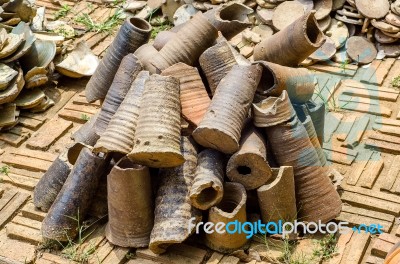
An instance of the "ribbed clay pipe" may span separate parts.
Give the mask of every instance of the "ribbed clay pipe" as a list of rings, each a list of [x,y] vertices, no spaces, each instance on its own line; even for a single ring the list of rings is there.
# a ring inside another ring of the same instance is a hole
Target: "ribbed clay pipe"
[[[180,151],[181,119],[181,110],[179,94],[179,80],[173,77],[154,74],[146,81],[141,103],[135,135],[133,150],[127,155],[131,160],[137,163],[151,167],[175,167],[181,165],[184,161],[183,157]]]
[[[50,208],[53,203],[71,171],[72,165],[68,162],[67,157],[67,153],[63,153],[56,158],[46,172],[41,178],[35,187],[33,195],[33,201],[34,205],[42,211],[47,212]]]
[[[267,156],[266,143],[261,134],[250,124],[243,130],[240,142],[240,146],[238,151],[230,157],[227,165],[226,172],[228,177],[231,181],[240,183],[248,190],[256,189],[267,182],[273,173],[267,161]]]
[[[149,40],[152,27],[148,22],[142,19],[133,17],[134,18],[129,18],[124,22],[110,46],[109,46],[105,55],[87,84],[85,91],[86,99],[90,102],[100,99],[104,99],[113,81],[115,75],[123,58],[130,53],[134,53],[137,49]]]
[[[170,76],[174,77],[178,79],[180,84],[180,98],[182,110],[182,115],[187,121],[191,123],[197,127],[204,115],[211,101],[197,69],[183,63],[178,63],[162,71],[161,75],[166,76]]]
[[[150,240],[150,233],[153,227],[154,212],[153,205],[151,179],[148,167],[132,163],[129,159],[123,158],[115,165],[107,177],[108,217],[108,221],[105,232],[106,237],[112,244],[124,247],[147,247]]]
[[[254,63],[263,66],[263,73],[258,87],[256,91],[258,98],[264,99],[269,96],[277,96],[281,95],[282,91],[286,90],[292,103],[304,103],[311,99],[313,95],[315,87],[314,76],[308,69],[302,68],[294,68],[283,66],[273,63],[262,61]]]
[[[315,102],[311,100],[306,103],[308,111],[312,120],[319,141],[321,146],[323,145],[324,139],[324,132],[325,116],[326,112],[324,103],[315,103]]]
[[[71,138],[76,142],[82,143],[86,145],[93,146],[94,146],[99,138],[99,136],[95,131],[95,125],[97,118],[99,114],[99,111],[94,115],[83,125],[74,133],[72,134]]]
[[[204,13],[204,14],[209,20],[222,34],[226,39],[230,39],[247,28],[252,25],[247,16],[255,11],[243,4],[237,3],[228,3],[212,9]]]
[[[156,73],[156,69],[150,62],[152,58],[158,55],[158,51],[153,47],[153,45],[147,43],[143,45],[136,50],[134,54],[140,61],[142,65],[143,68],[151,73]]]
[[[177,32],[167,31],[160,31],[155,38],[153,43],[153,47],[158,51],[162,49],[168,41],[175,37],[176,33]]]
[[[274,181],[269,184],[264,185],[257,189],[258,202],[260,206],[261,216],[264,223],[273,222],[278,223],[279,219],[285,222],[292,222],[297,219],[297,215],[295,191],[295,185],[294,180],[293,167],[287,166],[281,166],[279,170],[278,174]]]
[[[157,69],[157,73],[179,62],[182,62],[192,66],[197,62],[200,55],[208,48],[212,45],[218,36],[217,29],[205,18],[201,12],[198,12],[192,19],[183,26],[171,40],[167,42],[159,52],[151,61],[152,65]]]
[[[85,147],[82,150],[75,164],[62,188],[43,221],[41,230],[43,238],[61,241],[68,241],[75,238],[78,233],[78,228],[84,219],[92,199],[97,189],[99,179],[107,165],[108,159],[104,156],[98,156],[92,153],[91,150]]]
[[[296,66],[304,60],[321,46],[326,41],[323,33],[318,26],[317,20],[315,18],[315,9],[295,20],[295,21],[284,29],[257,44],[254,49],[254,60],[267,61],[286,66]]]
[[[146,80],[149,78],[149,72],[145,71],[141,71],[137,76],[117,111],[112,118],[106,130],[97,142],[94,148],[94,152],[101,152],[105,153],[112,152],[116,152],[124,154],[128,154],[132,150],[134,143],[134,139],[142,96],[144,89]]]
[[[296,191],[296,198],[298,214],[298,218],[307,222],[316,222],[320,220],[323,224],[338,216],[341,210],[341,201],[339,196],[331,182],[328,176],[328,168],[322,167],[316,151],[309,138],[306,129],[298,118],[296,114],[287,114],[286,121],[270,126],[268,125],[265,131],[273,153],[277,161],[280,166],[292,166],[294,170]],[[286,104],[292,106],[286,95],[285,90],[279,98],[274,97],[270,97],[265,100],[264,106],[279,111],[279,104]],[[267,125],[270,117],[273,121],[275,118],[272,110],[266,112],[264,119]]]
[[[253,97],[261,76],[261,66],[257,65],[245,66],[235,65],[224,78],[220,82],[210,105],[203,119],[200,124],[193,133],[194,139],[201,145],[208,148],[212,148],[231,155],[239,149],[239,143],[241,132],[250,108]]]
[[[111,119],[116,112],[129,90],[132,83],[138,74],[142,70],[142,66],[139,60],[132,54],[128,54],[122,60],[118,70],[110,87],[103,103],[98,117],[95,126],[97,135],[102,135],[106,129]]]
[[[150,240],[149,249],[156,254],[164,253],[169,246],[173,244],[177,244],[181,243],[189,237],[195,230],[194,226],[190,229],[189,222],[195,224],[201,220],[201,211],[191,206],[189,194],[193,181],[197,163],[197,151],[191,140],[187,137],[182,137],[181,150],[183,154],[185,161],[182,165],[175,168],[165,169],[160,170],[160,174],[158,178],[160,180],[155,202],[155,211],[154,226],[151,233]],[[191,221],[193,217],[196,221]]]
[[[227,74],[231,70],[233,66],[238,64],[233,53],[229,43],[226,41],[222,41],[209,48],[200,55],[199,62],[202,70],[207,79],[210,89],[213,95],[219,83]]]
[[[198,162],[196,170],[193,184],[190,190],[190,196],[191,204],[195,207],[202,210],[206,210],[220,202],[223,196],[224,168],[224,158],[223,154],[215,150],[211,149],[206,149],[199,153],[198,158]]]
[[[243,223],[247,221],[246,212],[246,205],[247,195],[244,187],[240,183],[227,182],[224,186],[224,194],[221,202],[217,205],[210,208],[208,215],[208,221],[215,224],[221,222],[226,224],[237,220],[239,223]],[[221,234],[213,231],[213,233],[205,235],[205,244],[213,250],[227,254],[231,253],[236,250],[241,249],[246,247],[248,241],[245,233],[235,232],[233,235],[226,232]]]

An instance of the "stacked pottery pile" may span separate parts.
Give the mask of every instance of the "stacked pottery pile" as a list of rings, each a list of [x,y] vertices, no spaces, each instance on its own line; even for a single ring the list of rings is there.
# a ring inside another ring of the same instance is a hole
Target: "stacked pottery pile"
[[[2,0],[0,3],[0,28],[5,28],[10,30],[21,22],[25,22],[27,23],[32,21],[36,14],[36,9],[33,4],[34,3],[27,0]]]
[[[99,186],[107,185],[108,221],[106,228],[106,238],[113,244],[124,247],[149,247],[156,255],[165,252],[170,245],[184,242],[190,235],[198,235],[201,241],[211,249],[225,253],[245,248],[250,244],[244,232],[232,234],[225,233],[195,234],[196,226],[204,216],[211,223],[247,222],[250,212],[259,214],[263,222],[300,220],[326,223],[337,216],[342,208],[340,198],[330,180],[325,158],[322,152],[324,109],[310,100],[314,90],[313,73],[297,66],[324,43],[324,37],[317,25],[314,12],[308,12],[270,38],[261,42],[257,52],[257,61],[252,63],[239,55],[226,40],[246,28],[235,18],[246,16],[249,8],[234,2],[235,14],[230,14],[233,20],[220,19],[224,6],[210,14],[197,13],[163,44],[147,44],[152,28],[145,20],[134,18],[126,20],[85,89],[87,101],[104,100],[100,112],[73,135],[76,143],[57,158],[35,188],[34,205],[48,213],[42,224],[43,238],[64,241],[76,237],[80,223],[91,215],[92,207],[98,206]],[[257,193],[259,202],[251,203],[249,198],[251,193]]]

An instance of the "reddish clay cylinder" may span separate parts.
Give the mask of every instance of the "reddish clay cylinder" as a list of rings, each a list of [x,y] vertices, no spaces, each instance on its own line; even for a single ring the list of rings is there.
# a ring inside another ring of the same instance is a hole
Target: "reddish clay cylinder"
[[[197,126],[203,118],[204,115],[211,101],[197,69],[183,63],[178,63],[162,71],[162,76],[170,76],[174,77],[178,79],[180,83],[180,98],[182,110],[182,114],[185,119],[194,125]]]
[[[204,14],[209,20],[222,34],[226,39],[230,39],[247,28],[252,25],[247,16],[255,11],[243,4],[237,3],[234,2],[222,5],[219,7],[211,9]]]
[[[128,155],[131,160],[137,163],[151,167],[175,167],[181,165],[184,161],[183,157],[180,151],[181,115],[181,111],[179,93],[179,80],[173,77],[154,74],[146,81],[141,103],[135,135],[134,146],[132,150]]]
[[[137,75],[136,79],[132,84],[129,90],[117,111],[112,118],[107,128],[94,147],[94,152],[102,152],[106,153],[111,152],[116,152],[124,154],[128,154],[132,150],[134,143],[134,139],[142,96],[144,89],[146,80],[149,78],[149,72],[143,71]]]
[[[229,43],[226,41],[222,41],[209,48],[200,56],[199,61],[201,68],[205,75],[207,79],[212,94],[214,94],[217,87],[219,83],[227,74],[231,70],[233,66],[238,64],[233,53]]]
[[[193,133],[194,139],[201,145],[208,148],[212,148],[231,155],[239,149],[239,143],[241,132],[250,108],[253,97],[261,76],[261,66],[257,65],[245,66],[235,65],[227,75],[221,80],[211,103],[203,119],[200,124]]]
[[[123,59],[111,85],[108,91],[95,124],[96,129],[96,133],[99,135],[103,134],[107,127],[111,119],[116,112],[129,90],[132,83],[138,74],[142,69],[140,61],[132,54],[127,54]]]
[[[108,221],[105,232],[107,238],[112,244],[124,247],[147,247],[150,240],[150,233],[153,227],[153,223],[154,215],[153,210],[152,188],[150,178],[149,169],[145,166],[134,164],[125,157],[116,164],[107,177],[108,207]]]
[[[227,176],[231,181],[240,183],[248,190],[256,189],[267,182],[273,173],[267,161],[267,156],[266,143],[262,136],[250,123],[244,130],[240,142],[240,148],[236,153],[232,155],[228,162],[226,170]]]
[[[160,180],[155,202],[155,211],[154,226],[151,233],[149,249],[156,254],[164,253],[170,245],[182,243],[185,240],[195,231],[195,224],[201,220],[201,212],[197,209],[191,206],[190,201],[189,192],[193,182],[197,161],[197,151],[190,139],[186,137],[182,137],[181,144],[181,148],[185,161],[182,165],[175,168],[164,169],[160,170],[160,174],[158,178]],[[189,225],[190,222],[194,225]]]
[[[151,61],[152,65],[157,69],[157,73],[179,62],[181,62],[193,66],[197,61],[199,57],[208,47],[212,46],[218,35],[217,30],[213,25],[208,22],[201,12],[199,12],[177,32],[176,36],[166,43],[156,56]]]
[[[78,226],[82,224],[92,199],[97,189],[98,182],[107,163],[108,159],[94,154],[87,148],[83,148],[72,170],[53,204],[52,205],[42,223],[42,236],[47,239],[62,241],[68,241],[76,237],[79,231]]]
[[[86,97],[89,102],[92,102],[99,99],[104,99],[113,81],[115,75],[123,58],[128,54],[137,51],[135,50],[148,41],[151,33],[151,25],[146,21],[142,19],[133,17],[126,20],[118,32],[117,35],[112,43],[108,48],[106,53],[96,70],[90,79],[86,87],[85,92]]]
[[[324,35],[318,26],[317,20],[315,18],[315,10],[314,10],[304,15],[282,30],[268,38],[257,44],[254,49],[254,60],[267,61],[286,66],[296,66],[319,48],[325,41]]]
[[[209,210],[208,217],[208,221],[215,224],[222,222],[226,224],[230,222],[239,221],[237,222],[243,223],[247,221],[246,212],[246,204],[247,196],[244,187],[238,183],[227,182],[224,186],[224,196],[220,203]],[[216,232],[210,234],[206,234],[205,239],[205,244],[212,249],[224,253],[231,253],[236,250],[246,247],[248,241],[244,232],[231,234],[226,232],[221,234]]]
[[[190,199],[193,206],[202,210],[206,210],[220,202],[223,196],[224,168],[224,158],[221,152],[211,149],[206,149],[199,153],[198,158],[198,164],[196,170],[193,184],[190,190]]]
[[[257,98],[265,99],[269,96],[277,96],[281,95],[282,91],[286,89],[291,102],[301,104],[305,103],[312,98],[315,88],[314,75],[308,70],[304,68],[294,68],[282,66],[274,63],[267,62],[261,61],[263,62],[254,62],[263,66],[263,73],[258,87],[256,92],[258,97]]]

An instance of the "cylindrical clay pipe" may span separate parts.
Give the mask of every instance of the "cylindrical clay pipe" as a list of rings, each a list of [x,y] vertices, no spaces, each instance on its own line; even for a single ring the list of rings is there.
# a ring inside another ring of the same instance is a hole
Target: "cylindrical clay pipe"
[[[160,181],[155,202],[155,211],[154,226],[151,233],[149,249],[156,254],[163,254],[170,245],[182,243],[185,240],[194,232],[196,223],[201,220],[201,211],[191,206],[189,194],[193,181],[197,163],[197,150],[188,137],[182,137],[181,147],[185,162],[179,167],[167,169],[161,169],[159,177]],[[189,223],[193,223],[191,230]],[[196,221],[191,221],[193,217]]]
[[[94,148],[94,152],[101,152],[105,153],[112,152],[116,152],[124,154],[128,154],[132,150],[134,143],[134,138],[138,119],[141,100],[145,85],[146,80],[149,78],[149,72],[143,71],[137,75],[136,79],[132,84],[129,90],[121,104],[109,123],[106,130],[96,144]]]
[[[145,90],[141,99],[141,104],[135,135],[134,146],[128,157],[134,162],[151,167],[175,167],[181,165],[184,161],[180,149],[181,109],[179,95],[179,80],[173,77],[154,74],[145,82]]]
[[[123,158],[115,165],[107,177],[108,207],[109,214],[108,215],[109,220],[105,231],[106,237],[112,244],[124,247],[147,247],[150,240],[150,233],[153,227],[153,222],[154,214],[153,209],[152,188],[150,178],[149,169],[145,166],[134,164],[126,158]]]
[[[151,62],[156,69],[158,73],[172,65],[181,62],[193,66],[197,61],[200,55],[208,48],[212,45],[218,36],[217,29],[212,24],[211,25],[200,11],[194,17],[183,26],[171,40],[167,42],[163,48],[159,51],[158,55],[153,58]]]
[[[279,220],[290,222],[292,222],[297,219],[294,176],[293,171],[293,167],[287,166],[283,166],[279,168],[278,175],[274,181],[267,185],[264,185],[257,189],[257,194],[260,207],[261,211],[261,216],[264,223],[273,222],[278,223]]]
[[[170,76],[174,77],[178,79],[180,84],[180,99],[182,110],[182,116],[189,122],[197,126],[203,118],[204,115],[211,101],[197,69],[183,63],[178,63],[173,65],[162,71],[162,76]]]
[[[147,43],[143,45],[136,50],[134,54],[140,61],[142,65],[143,68],[151,73],[156,73],[156,69],[150,62],[152,58],[158,55],[158,51],[153,47],[153,45]]]
[[[123,59],[111,85],[108,91],[95,124],[96,132],[99,135],[103,134],[107,127],[111,119],[124,99],[130,88],[132,83],[138,74],[142,69],[141,63],[138,60],[133,54],[127,54]]]
[[[227,154],[232,154],[239,149],[239,143],[241,132],[250,108],[253,97],[261,76],[261,66],[257,65],[245,66],[235,65],[227,75],[221,80],[211,103],[202,121],[193,134],[194,139],[202,146],[215,149]]]
[[[208,221],[215,224],[221,222],[226,224],[237,220],[239,223],[243,223],[247,221],[246,212],[246,204],[247,196],[244,188],[240,183],[227,182],[224,186],[224,193],[223,198],[220,203],[209,210],[208,217]],[[226,232],[221,234],[216,232],[210,234],[206,234],[205,239],[205,244],[212,249],[224,253],[231,253],[236,250],[246,247],[248,241],[245,233],[241,232],[242,233],[237,232],[233,234],[230,234]]]
[[[271,176],[272,172],[266,158],[267,156],[266,143],[262,136],[250,123],[244,130],[241,137],[239,150],[229,159],[226,170],[228,178],[232,181],[240,183],[248,190],[256,189],[267,182]]]
[[[324,134],[325,114],[326,112],[324,103],[315,103],[315,102],[311,100],[306,103],[308,111],[312,120],[319,141],[321,146],[323,145],[324,139]]]
[[[325,41],[324,35],[318,26],[317,20],[315,18],[315,9],[299,18],[284,29],[257,44],[254,49],[254,60],[267,61],[286,66],[296,66],[304,60],[321,46]]]
[[[128,54],[133,52],[149,40],[152,27],[148,22],[142,19],[133,17],[126,20],[118,32],[117,35],[112,43],[108,48],[106,53],[99,65],[87,84],[85,91],[86,98],[90,102],[100,99],[104,99],[111,85],[115,75],[123,58]]]
[[[233,53],[229,43],[226,41],[222,41],[209,48],[200,56],[199,61],[201,68],[205,75],[207,79],[212,94],[214,94],[217,87],[219,83],[227,74],[231,70],[233,66],[238,64]]]
[[[220,202],[223,196],[224,168],[224,160],[223,154],[215,150],[211,149],[206,149],[199,153],[198,158],[198,162],[196,170],[193,184],[190,190],[190,199],[193,206],[202,210],[206,210]]]
[[[85,147],[82,150],[71,172],[45,218],[42,223],[42,236],[47,239],[51,239],[61,241],[67,241],[74,238],[78,233],[78,227],[82,222],[92,199],[97,189],[98,182],[107,164],[108,159],[93,154],[90,149]]]

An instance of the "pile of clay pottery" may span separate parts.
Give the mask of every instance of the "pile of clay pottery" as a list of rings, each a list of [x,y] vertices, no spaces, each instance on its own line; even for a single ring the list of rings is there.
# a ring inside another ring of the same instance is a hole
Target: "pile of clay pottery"
[[[0,3],[0,28],[12,29],[13,27],[18,25],[21,22],[25,22],[27,23],[32,21],[36,14],[36,9],[33,4],[33,3],[27,0],[2,0]]]
[[[98,113],[72,135],[76,144],[67,148],[55,161],[39,182],[34,191],[34,205],[47,213],[42,225],[42,234],[45,239],[64,241],[76,237],[81,222],[89,217],[109,215],[105,231],[108,242],[123,247],[147,247],[156,254],[164,253],[170,245],[182,243],[192,235],[200,242],[214,250],[225,253],[247,248],[250,242],[245,233],[230,233],[194,234],[196,225],[204,217],[211,223],[246,222],[251,214],[263,222],[281,221],[330,222],[341,212],[341,200],[329,177],[331,173],[322,150],[325,109],[311,100],[315,86],[313,72],[297,66],[325,43],[325,37],[318,26],[314,11],[306,12],[275,34],[261,41],[256,48],[255,61],[251,62],[239,54],[227,41],[247,27],[247,18],[251,10],[243,4],[231,3],[205,13],[198,12],[188,21],[164,34],[163,42],[160,38],[152,45],[148,43],[152,27],[145,19],[131,18],[125,21],[86,87],[87,101],[102,100],[102,107]],[[99,209],[99,200],[104,204],[106,198],[108,207]]]

